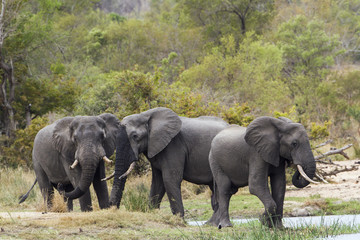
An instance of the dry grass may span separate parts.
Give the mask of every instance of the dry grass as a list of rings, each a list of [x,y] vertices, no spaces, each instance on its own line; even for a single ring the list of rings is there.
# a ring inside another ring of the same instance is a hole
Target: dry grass
[[[61,213],[68,212],[67,206],[66,202],[65,202],[63,197],[57,192],[56,193],[55,191],[54,196],[52,203],[52,207],[50,211],[55,212]]]

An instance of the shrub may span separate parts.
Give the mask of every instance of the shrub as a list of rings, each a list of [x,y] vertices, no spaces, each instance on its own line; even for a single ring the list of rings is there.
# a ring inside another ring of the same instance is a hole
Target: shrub
[[[250,122],[254,120],[254,116],[250,114],[251,110],[247,103],[240,105],[236,103],[231,107],[222,111],[222,115],[225,121],[229,122],[231,124],[237,124],[244,127],[249,126]]]
[[[330,121],[326,121],[325,120],[324,125],[318,125],[315,123],[311,123],[311,127],[310,138],[312,139],[316,139],[323,138],[329,136],[329,131],[328,127],[332,124],[331,123]]]
[[[12,167],[16,167],[20,165],[30,167],[32,164],[32,154],[33,144],[35,137],[39,130],[46,126],[48,123],[48,119],[39,117],[33,120],[30,126],[24,129],[20,129],[16,131],[16,139],[7,146],[4,146],[0,149],[4,156],[0,160],[0,164],[4,166]]]

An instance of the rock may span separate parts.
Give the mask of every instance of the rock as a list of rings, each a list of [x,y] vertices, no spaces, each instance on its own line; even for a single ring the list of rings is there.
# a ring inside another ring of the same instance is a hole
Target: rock
[[[319,211],[321,210],[320,207],[316,206],[307,206],[303,208],[297,208],[292,211],[291,216],[295,217],[306,216],[310,216],[314,215],[314,213]]]

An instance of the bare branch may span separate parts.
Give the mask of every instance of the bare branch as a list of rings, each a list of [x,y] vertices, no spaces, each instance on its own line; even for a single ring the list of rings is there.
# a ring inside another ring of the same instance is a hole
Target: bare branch
[[[315,157],[315,159],[316,161],[320,159],[330,155],[339,154],[343,155],[346,159],[349,159],[348,155],[343,151],[351,147],[352,145],[353,147],[353,144],[349,144],[339,149],[337,149],[331,150],[325,153]]]
[[[315,148],[319,148],[333,142],[333,141],[334,140],[331,139],[327,140],[327,141],[316,146],[315,147]]]
[[[6,1],[4,0],[2,0],[2,3],[0,15],[0,47],[2,48],[3,43],[5,38],[4,33],[4,19],[5,9]]]
[[[321,175],[324,176],[328,176],[337,175],[338,173],[347,172],[351,171],[358,170],[358,166],[352,165],[354,166],[348,167],[347,167],[340,169],[337,167],[333,170],[329,172],[322,172]]]

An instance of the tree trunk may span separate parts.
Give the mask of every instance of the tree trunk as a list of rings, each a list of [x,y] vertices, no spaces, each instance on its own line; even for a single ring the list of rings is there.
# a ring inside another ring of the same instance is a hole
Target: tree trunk
[[[31,123],[31,104],[29,104],[25,109],[26,115],[25,113],[26,117],[26,127],[29,127]]]
[[[4,119],[3,119],[5,127],[5,132],[7,137],[13,137],[16,129],[16,126],[14,116],[14,110],[12,106],[12,102],[14,101],[15,97],[15,79],[13,73],[13,67],[12,60],[9,66],[6,62],[4,62],[1,49],[0,50],[0,69],[3,70],[0,95],[2,100],[2,106],[4,115]]]
[[[1,107],[3,111],[3,118],[5,134],[11,138],[15,135],[16,125],[14,117],[14,109],[12,105],[15,98],[15,82],[13,62],[11,57],[4,56],[3,47],[5,40],[11,32],[15,31],[17,25],[11,26],[13,21],[16,17],[22,3],[20,0],[16,5],[8,4],[6,0],[1,0],[0,21],[0,70],[2,70],[2,74],[0,94],[1,102]]]

